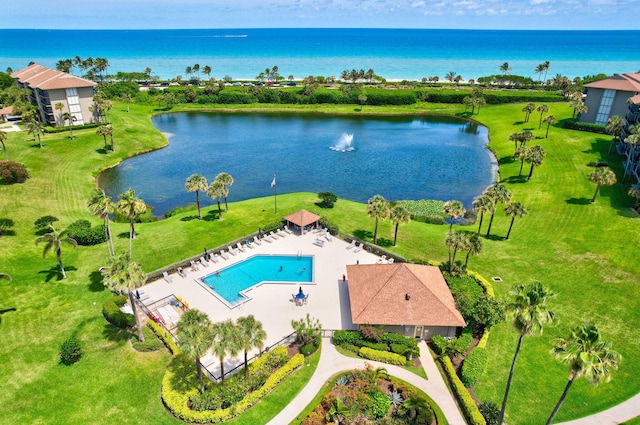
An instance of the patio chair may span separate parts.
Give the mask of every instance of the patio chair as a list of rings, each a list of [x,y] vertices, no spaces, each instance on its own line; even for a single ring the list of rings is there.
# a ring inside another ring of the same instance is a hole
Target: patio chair
[[[394,258],[389,258],[388,260],[388,264],[390,264],[394,263]]]
[[[253,237],[255,243],[258,245],[262,245],[262,243],[260,239],[256,236]]]
[[[226,250],[222,250],[221,249],[220,254],[225,260],[228,260],[230,258],[227,252],[224,251]]]
[[[354,240],[352,240],[350,245],[347,246],[346,249],[349,250],[355,247],[356,245],[356,241]]]
[[[284,230],[285,229],[278,229],[277,233],[280,237],[284,238],[287,234]]]
[[[275,240],[279,238],[279,236],[278,235],[273,232],[275,231],[271,231],[269,235],[269,236]]]
[[[215,263],[218,263],[220,258],[218,254],[210,254],[210,260]]]
[[[285,232],[290,233],[288,234],[292,234],[294,232],[288,228],[288,225],[285,225],[284,228]]]
[[[171,283],[173,282],[172,278],[166,271],[164,272],[163,273],[163,278],[164,278],[166,282]]]
[[[364,247],[363,243],[359,243],[355,250],[354,251],[354,252],[358,252],[362,250]]]
[[[200,263],[205,267],[209,267],[208,261],[206,261],[204,257],[200,257]]]
[[[326,233],[325,235],[325,239],[330,242],[331,242],[333,238],[332,237],[330,234],[331,233]]]
[[[248,248],[253,249],[254,249],[254,247],[250,240],[248,238],[245,242],[245,244]]]
[[[263,240],[269,243],[273,242],[274,240],[273,238],[268,235],[265,234],[262,239]]]
[[[313,243],[313,244],[318,246],[323,247],[324,245],[323,241],[318,239],[315,239]]]
[[[242,246],[240,242],[238,242],[236,246],[237,246],[238,250],[242,251],[240,252],[245,252],[245,248]]]

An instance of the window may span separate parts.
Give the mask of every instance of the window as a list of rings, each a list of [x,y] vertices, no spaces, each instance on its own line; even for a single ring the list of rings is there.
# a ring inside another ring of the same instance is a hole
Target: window
[[[67,102],[69,107],[69,112],[76,118],[75,123],[76,125],[80,125],[84,124],[81,109],[80,100],[76,88],[67,88],[66,91]]]
[[[615,95],[615,90],[606,89],[603,93],[598,111],[596,118],[595,123],[605,125],[609,117],[613,103]]]

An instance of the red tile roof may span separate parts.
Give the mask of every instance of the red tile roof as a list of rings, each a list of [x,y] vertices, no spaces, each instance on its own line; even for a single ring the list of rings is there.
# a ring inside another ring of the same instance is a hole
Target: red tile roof
[[[25,68],[11,74],[12,78],[17,79],[20,83],[25,84],[32,88],[38,88],[44,90],[89,87],[96,87],[97,83],[59,71],[48,68],[35,63]]]
[[[585,87],[592,88],[597,88],[623,91],[636,92],[634,93],[640,92],[640,73],[626,73],[624,74],[617,74],[611,77],[598,81],[586,84]]]
[[[455,326],[465,326],[465,321],[458,310],[452,295],[438,267],[404,263],[393,263],[395,264],[347,265],[348,283],[352,321],[355,324],[392,325]]]
[[[286,220],[301,227],[303,227],[316,222],[320,220],[321,217],[317,215],[303,209],[299,211],[286,216],[283,218]]]

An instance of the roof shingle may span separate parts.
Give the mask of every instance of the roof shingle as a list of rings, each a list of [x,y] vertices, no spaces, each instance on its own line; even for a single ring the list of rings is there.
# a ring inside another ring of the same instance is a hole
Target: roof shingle
[[[35,63],[25,68],[11,74],[12,78],[17,79],[20,83],[25,84],[32,88],[38,88],[44,90],[89,87],[96,87],[96,83],[70,74],[48,68],[44,66]]]
[[[624,74],[617,74],[605,79],[586,84],[585,87],[592,88],[610,89],[613,90],[634,92],[640,92],[640,73],[626,73]]]

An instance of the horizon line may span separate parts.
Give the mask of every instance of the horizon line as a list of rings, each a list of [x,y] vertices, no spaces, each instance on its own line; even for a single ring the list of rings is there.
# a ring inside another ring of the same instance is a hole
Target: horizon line
[[[222,31],[227,30],[305,30],[309,29],[332,30],[340,29],[349,30],[410,30],[433,31],[475,31],[514,32],[543,32],[547,31],[560,32],[624,32],[629,31],[640,32],[640,29],[562,29],[517,29],[501,28],[497,29],[487,28],[439,28],[399,27],[264,27],[210,28],[151,28],[28,28],[2,28],[0,31],[27,30],[40,31],[169,31],[192,30],[218,30]]]

